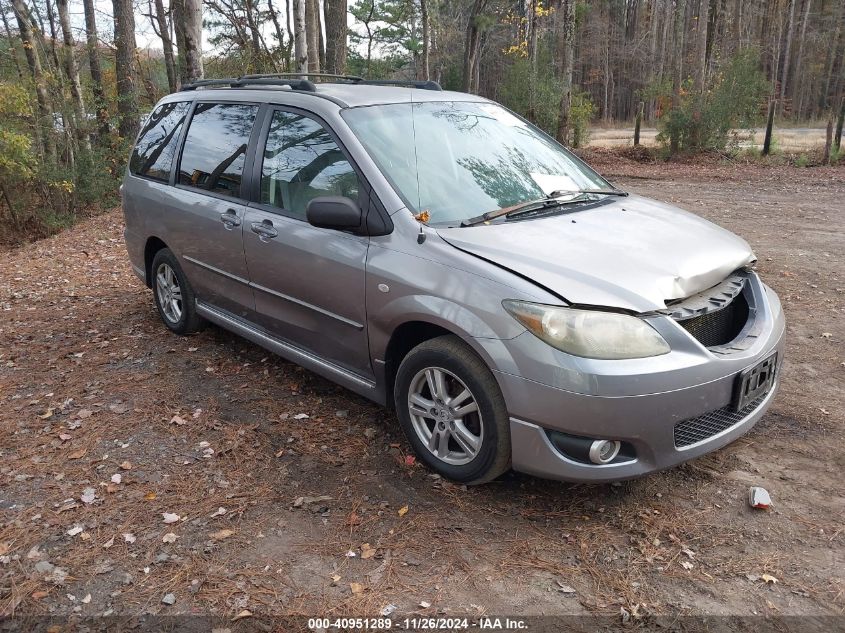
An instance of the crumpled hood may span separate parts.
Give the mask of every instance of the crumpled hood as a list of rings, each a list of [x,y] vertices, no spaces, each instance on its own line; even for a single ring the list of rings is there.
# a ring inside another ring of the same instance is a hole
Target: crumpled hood
[[[534,220],[504,222],[471,227],[438,229],[439,235],[451,245],[490,261],[534,281],[574,304],[615,307],[641,312],[665,308],[665,301],[686,297],[714,286],[735,270],[756,260],[746,240],[693,214],[647,198],[632,195],[598,207]]]

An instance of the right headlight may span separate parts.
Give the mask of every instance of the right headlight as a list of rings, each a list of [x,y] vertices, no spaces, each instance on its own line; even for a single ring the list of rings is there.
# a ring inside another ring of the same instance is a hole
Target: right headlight
[[[546,305],[506,299],[503,304],[506,310],[536,336],[553,347],[573,355],[587,358],[611,360],[641,358],[661,355],[670,352],[670,347],[659,333],[645,321],[637,317],[624,314]]]

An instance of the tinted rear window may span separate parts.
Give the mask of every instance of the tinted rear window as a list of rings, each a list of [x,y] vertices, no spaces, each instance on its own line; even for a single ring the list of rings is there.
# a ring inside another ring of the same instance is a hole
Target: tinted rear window
[[[130,160],[130,171],[134,174],[162,181],[168,181],[179,136],[190,105],[186,102],[164,103],[151,114],[139,137]]]
[[[258,105],[198,103],[196,107],[187,132],[179,170],[178,183],[230,196],[239,197],[247,147],[253,125],[258,109]]]

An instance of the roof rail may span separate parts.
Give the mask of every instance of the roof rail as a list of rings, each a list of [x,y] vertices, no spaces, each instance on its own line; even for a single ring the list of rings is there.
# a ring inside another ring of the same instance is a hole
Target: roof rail
[[[235,78],[229,78],[225,79],[208,79],[198,80],[181,86],[180,91],[190,91],[205,87],[227,86],[238,80]]]
[[[363,79],[355,83],[366,85],[400,86],[408,86],[414,88],[427,90],[442,91],[442,87],[438,82],[431,80],[375,80]]]
[[[354,75],[325,73],[310,73],[312,72],[298,73],[291,72],[289,73],[278,73],[256,74],[244,75],[241,79],[281,78],[299,78],[303,79],[312,77],[324,79],[326,78],[347,80],[353,82],[358,82],[363,81],[362,77]]]
[[[316,92],[316,86],[310,81],[303,79],[276,79],[268,77],[246,77],[235,78],[200,80],[192,83],[183,85],[180,90],[183,91],[189,91],[196,90],[200,88],[216,88],[220,87],[241,88],[252,86],[288,87],[293,90],[297,90],[311,92]]]
[[[219,87],[240,88],[252,86],[288,87],[294,90],[310,92],[316,92],[316,85],[305,77],[341,79],[356,85],[393,86],[406,86],[419,89],[438,91],[443,90],[439,83],[431,80],[377,80],[365,79],[359,76],[322,73],[273,73],[271,74],[255,74],[247,75],[237,78],[212,79],[200,80],[182,86],[180,91],[190,91],[202,88],[215,88]]]

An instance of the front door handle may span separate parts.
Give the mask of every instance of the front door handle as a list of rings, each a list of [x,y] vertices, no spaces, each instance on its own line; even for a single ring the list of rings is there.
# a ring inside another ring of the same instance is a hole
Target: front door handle
[[[266,219],[261,222],[255,222],[251,223],[251,229],[254,233],[258,234],[259,238],[263,242],[275,237],[278,235],[278,231],[273,227],[273,223],[269,220]]]
[[[228,209],[225,213],[220,214],[220,219],[224,225],[227,230],[231,230],[235,227],[240,226],[241,222],[240,218],[237,216],[237,212],[233,209]]]

